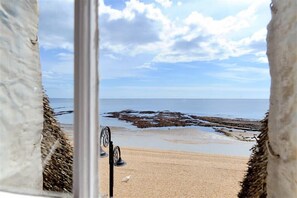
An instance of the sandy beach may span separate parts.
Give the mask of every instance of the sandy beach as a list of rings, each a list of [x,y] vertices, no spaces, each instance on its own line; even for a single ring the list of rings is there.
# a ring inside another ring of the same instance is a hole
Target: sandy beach
[[[177,152],[169,151],[122,148],[122,157],[128,164],[123,167],[115,167],[114,196],[124,198],[145,198],[162,197],[166,198],[173,197],[191,197],[196,198],[203,197],[207,198],[230,197],[235,197],[240,189],[240,181],[242,180],[248,159],[247,157],[231,157],[219,155],[211,155],[186,152]],[[105,196],[108,192],[108,158],[100,160],[100,192]],[[130,175],[128,183],[122,182],[122,179]]]
[[[194,128],[158,129],[134,130],[116,127],[112,127],[112,137],[115,144],[121,147],[122,157],[128,164],[123,167],[115,167],[114,196],[122,198],[146,198],[162,197],[166,198],[173,197],[191,197],[195,198],[204,197],[210,198],[211,197],[236,197],[240,189],[240,181],[242,181],[247,165],[248,159],[248,155],[238,156],[201,153],[197,152],[181,151],[173,150],[177,148],[182,150],[188,146],[190,150],[198,146],[209,147],[215,145],[220,146],[214,150],[228,148],[227,146],[241,147],[236,142],[236,140],[217,133],[202,132]],[[108,158],[101,158],[99,161],[100,192],[102,197],[108,194],[109,169]],[[72,140],[72,125],[62,125],[71,140]],[[122,182],[122,179],[130,175],[129,182]],[[155,145],[156,141],[163,146]],[[238,142],[241,144],[249,144],[245,142]],[[146,145],[142,149],[140,145]],[[109,149],[103,148],[107,151]],[[175,146],[174,149],[171,145]],[[148,143],[153,142],[153,144]],[[223,152],[228,153],[228,151]]]

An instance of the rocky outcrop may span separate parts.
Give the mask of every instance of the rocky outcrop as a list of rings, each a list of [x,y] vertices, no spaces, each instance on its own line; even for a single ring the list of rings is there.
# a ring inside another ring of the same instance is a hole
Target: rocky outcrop
[[[181,127],[190,126],[195,126],[212,127],[216,128],[217,127],[224,127],[232,129],[244,130],[255,131],[259,131],[261,126],[260,121],[251,120],[239,118],[235,119],[228,118],[214,117],[191,115],[179,112],[161,111],[143,111],[125,110],[117,112],[108,112],[105,117],[115,118],[126,121],[131,123],[139,128],[160,127],[176,127],[183,126]]]

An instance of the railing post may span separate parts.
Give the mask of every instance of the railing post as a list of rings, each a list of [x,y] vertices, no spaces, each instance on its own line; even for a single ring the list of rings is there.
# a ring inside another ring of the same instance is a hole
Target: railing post
[[[110,141],[109,146],[109,194],[110,198],[114,197],[113,196],[113,192],[114,180],[114,160],[113,147],[113,143],[114,142]]]

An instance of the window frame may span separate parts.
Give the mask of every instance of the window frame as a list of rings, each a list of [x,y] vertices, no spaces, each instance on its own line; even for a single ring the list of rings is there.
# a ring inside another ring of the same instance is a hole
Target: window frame
[[[99,178],[98,159],[98,126],[100,126],[98,116],[98,89],[99,85],[98,74],[98,51],[99,41],[98,18],[98,0],[75,0],[74,23],[74,52],[75,56],[74,61],[74,157],[73,180],[73,196],[81,198],[87,197],[94,198],[99,196],[98,183]]]

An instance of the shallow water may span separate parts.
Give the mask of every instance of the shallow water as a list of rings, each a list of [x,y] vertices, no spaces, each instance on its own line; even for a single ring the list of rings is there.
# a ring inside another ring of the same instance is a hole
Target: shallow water
[[[211,154],[218,154],[234,156],[249,156],[251,152],[250,149],[256,142],[245,142],[236,140],[214,132],[203,132],[198,129],[180,128],[176,129],[150,130],[133,130],[123,129],[116,132],[112,133],[112,138],[114,142],[114,145],[117,145],[125,147],[130,147],[152,149],[156,149],[178,151],[193,152]]]
[[[104,114],[111,111],[119,111],[127,109],[138,110],[143,110],[162,111],[166,110],[179,112],[196,115],[216,116],[234,118],[238,118],[259,119],[263,118],[268,108],[268,100],[227,100],[185,99],[104,99],[100,101],[100,126],[120,127],[122,129],[113,133],[112,137],[115,145],[126,147],[168,150],[178,151],[193,152],[212,154],[218,154],[236,156],[250,156],[250,149],[254,144],[254,142],[247,142],[239,141],[215,132],[212,128],[206,127],[190,127],[182,128],[171,127],[143,129],[139,129],[127,122],[112,118],[104,117]],[[51,104],[56,112],[61,111],[73,110],[73,99],[51,99]],[[73,114],[65,114],[67,115],[57,116],[58,120],[62,123],[73,124]],[[173,133],[178,129],[179,133]]]

